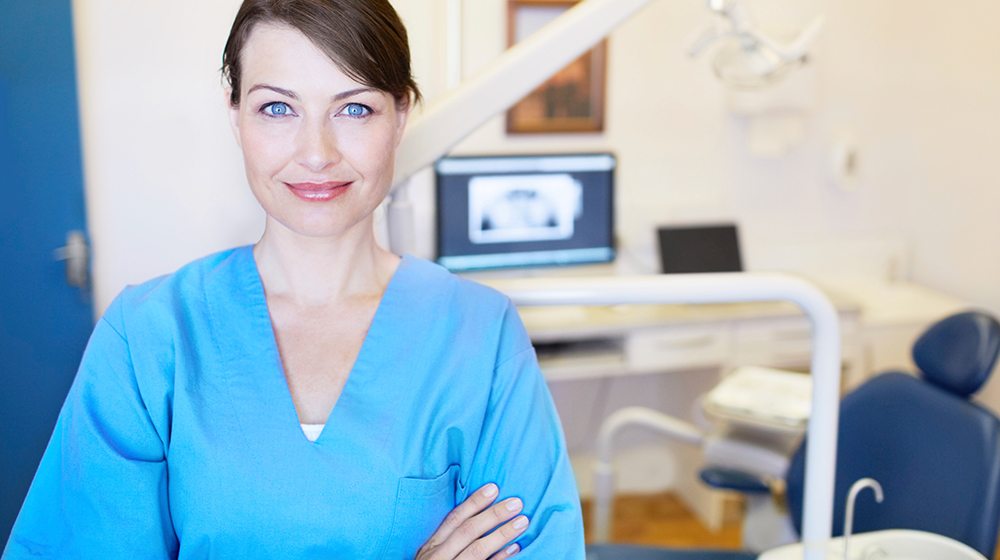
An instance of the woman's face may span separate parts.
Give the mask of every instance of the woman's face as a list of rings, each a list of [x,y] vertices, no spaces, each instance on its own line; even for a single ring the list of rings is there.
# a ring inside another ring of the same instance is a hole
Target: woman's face
[[[405,126],[407,111],[398,109],[392,94],[362,85],[350,78],[306,37],[292,27],[262,24],[253,29],[242,54],[242,88],[239,106],[231,107],[231,121],[244,158],[249,185],[270,219],[299,234],[314,237],[338,236],[356,226],[370,228],[370,215],[386,195],[392,179],[394,156]]]

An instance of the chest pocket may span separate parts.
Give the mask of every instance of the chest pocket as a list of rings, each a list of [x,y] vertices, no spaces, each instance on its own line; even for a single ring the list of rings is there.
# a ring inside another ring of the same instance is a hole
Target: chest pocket
[[[438,528],[445,517],[455,506],[455,499],[459,469],[459,465],[451,465],[444,473],[434,478],[401,478],[399,481],[392,528],[386,550],[381,557],[385,560],[413,560],[418,550]]]

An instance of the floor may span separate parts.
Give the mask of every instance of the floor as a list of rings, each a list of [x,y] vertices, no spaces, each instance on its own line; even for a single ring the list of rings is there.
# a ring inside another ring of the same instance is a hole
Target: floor
[[[614,542],[648,545],[659,545],[683,548],[717,548],[740,549],[740,527],[738,523],[729,523],[717,532],[710,531],[696,518],[674,494],[666,492],[652,495],[621,495],[616,497],[613,507],[612,534],[610,539]],[[591,501],[586,500],[582,503],[586,539],[590,542]]]

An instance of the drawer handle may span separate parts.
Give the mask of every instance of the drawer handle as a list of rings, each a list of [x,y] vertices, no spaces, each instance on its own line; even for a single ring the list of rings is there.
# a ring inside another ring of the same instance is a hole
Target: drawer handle
[[[704,335],[702,336],[676,340],[662,340],[656,345],[660,348],[665,349],[690,349],[706,347],[711,345],[715,342],[715,337],[711,335]]]

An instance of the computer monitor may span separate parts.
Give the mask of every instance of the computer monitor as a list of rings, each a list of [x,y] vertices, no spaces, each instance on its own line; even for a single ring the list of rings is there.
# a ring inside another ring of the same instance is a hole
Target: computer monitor
[[[616,161],[612,154],[593,154],[465,157],[447,157],[436,162],[437,228],[438,263],[454,272],[491,268],[563,265],[606,262],[614,260],[613,225],[613,178]]]
[[[677,227],[662,227],[658,229],[658,238],[661,261],[661,269],[663,273],[699,273],[722,272],[740,272],[743,268],[736,224],[715,224]]]

